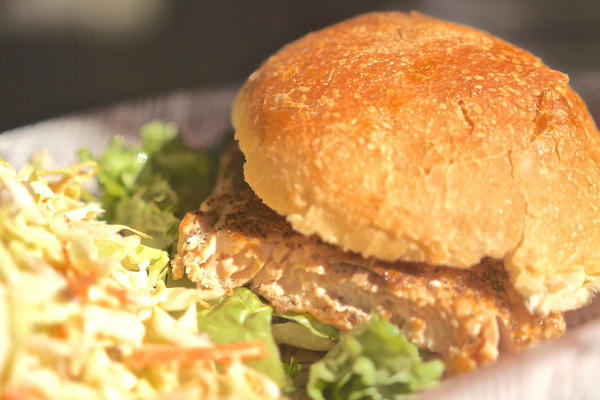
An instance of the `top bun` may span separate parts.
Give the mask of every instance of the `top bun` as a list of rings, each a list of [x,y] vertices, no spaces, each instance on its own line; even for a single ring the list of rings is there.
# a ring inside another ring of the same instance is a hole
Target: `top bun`
[[[298,232],[318,235],[328,242],[356,252],[386,260],[426,261],[431,264],[470,267],[484,257],[504,258],[511,279],[531,309],[543,314],[575,308],[589,301],[600,281],[595,281],[600,273],[600,135],[582,100],[569,88],[567,76],[544,66],[538,58],[482,31],[433,19],[419,13],[369,13],[310,34],[282,48],[251,75],[235,99],[232,118],[240,146],[246,157],[245,174],[247,182],[269,207],[286,216]]]

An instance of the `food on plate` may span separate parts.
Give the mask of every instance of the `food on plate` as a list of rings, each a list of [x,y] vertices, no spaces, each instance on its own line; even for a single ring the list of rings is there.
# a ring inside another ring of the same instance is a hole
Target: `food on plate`
[[[420,347],[440,354],[450,375],[496,361],[500,336],[508,349],[519,350],[559,336],[566,330],[562,312],[588,304],[599,286],[600,250],[595,240],[599,235],[600,135],[582,100],[569,88],[567,76],[545,66],[538,58],[484,32],[412,13],[369,13],[310,34],[282,48],[248,78],[233,103],[232,120],[243,157],[234,150],[224,156],[214,194],[182,221],[173,276],[186,276],[202,288],[230,291],[245,284],[269,301],[278,313],[309,313],[321,321],[345,332],[376,315],[399,326],[405,337]]]
[[[280,387],[265,375],[245,365],[243,361],[264,358],[267,354],[265,343],[255,340],[219,345],[198,330],[197,303],[210,300],[223,294],[181,288],[166,288],[164,280],[169,261],[167,252],[140,244],[140,238],[148,236],[123,225],[107,224],[96,219],[103,211],[99,203],[81,201],[82,183],[92,178],[97,171],[96,162],[88,161],[59,170],[44,170],[45,157],[39,153],[18,172],[0,158],[0,399],[40,399],[200,399],[279,399],[281,395]],[[133,231],[133,235],[123,236],[120,232]]]
[[[125,143],[122,136],[117,136],[101,154],[95,156],[87,147],[79,150],[80,159],[97,161],[98,167],[97,181],[101,192],[97,198],[88,195],[89,199],[100,202],[105,211],[99,218],[110,223],[117,223],[126,225],[148,234],[152,238],[142,238],[142,244],[169,251],[176,239],[179,222],[185,213],[197,207],[210,193],[214,178],[217,162],[216,152],[189,149],[184,143],[175,124],[158,121],[151,121],[143,126],[139,133],[141,141],[135,145]]]
[[[361,324],[349,333],[342,336],[340,343],[329,352],[319,361],[312,366],[307,391],[314,400],[337,399],[359,399],[363,398],[380,399],[402,399],[407,394],[431,387],[439,378],[443,370],[443,365],[440,361],[423,363],[416,347],[405,341],[397,326],[384,322],[375,314],[368,324]]]
[[[456,373],[496,359],[499,336],[497,317],[506,331],[507,345],[517,348],[531,345],[560,336],[566,328],[561,313],[552,313],[545,317],[529,313],[522,298],[510,283],[501,261],[488,258],[468,270],[443,266],[433,267],[424,263],[399,261],[389,262],[363,257],[355,252],[345,252],[314,235],[306,236],[294,230],[285,218],[266,206],[243,179],[243,155],[235,146],[224,154],[214,193],[198,211],[187,214],[180,227],[180,252],[173,262],[175,280],[182,276],[185,268],[188,278],[202,288],[231,291],[235,288],[246,284],[272,304],[280,314],[288,312],[303,313],[308,312],[324,323],[344,331],[368,319],[372,310],[397,323],[402,321],[403,334],[416,345],[444,355],[449,373]]]
[[[341,341],[330,354],[317,364],[311,377],[314,396],[368,393],[406,393],[435,386],[444,370],[440,360],[430,360],[402,337],[396,326],[376,318],[346,335],[306,314],[287,313],[275,316],[272,307],[247,288],[236,288],[232,295],[173,286],[174,282],[167,278],[168,252],[140,244],[140,239],[153,243],[152,238],[119,222],[121,206],[128,211],[127,222],[142,222],[162,237],[158,242],[168,247],[177,238],[164,222],[172,220],[182,205],[192,201],[178,184],[191,172],[175,165],[203,164],[206,153],[183,148],[169,125],[155,121],[141,128],[142,143],[126,147],[119,135],[97,160],[86,148],[80,151],[83,162],[63,169],[44,170],[47,155],[41,151],[17,173],[3,161],[0,170],[0,257],[3,263],[0,272],[0,399],[172,398],[195,399],[279,398],[295,389],[292,381],[301,372],[301,365],[287,354],[283,363],[275,343],[298,343],[299,334],[303,344],[332,347],[334,342]],[[96,189],[82,186],[95,175],[101,175]],[[95,196],[97,192],[112,212],[106,214]],[[178,171],[175,175],[165,174],[165,164]],[[373,338],[381,339],[381,346],[372,346]],[[204,176],[207,186],[213,177]],[[273,320],[286,321],[272,326]],[[277,334],[277,327],[287,327]],[[304,330],[290,328],[292,324]]]

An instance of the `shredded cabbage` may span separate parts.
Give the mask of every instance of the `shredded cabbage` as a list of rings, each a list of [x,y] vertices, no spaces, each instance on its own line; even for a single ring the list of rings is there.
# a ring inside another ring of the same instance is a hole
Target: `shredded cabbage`
[[[38,154],[17,173],[8,163],[0,159],[0,398],[80,400],[85,399],[275,399],[281,396],[278,386],[265,375],[246,366],[241,360],[262,358],[266,352],[264,344],[254,341],[217,346],[204,334],[198,333],[196,303],[223,294],[165,287],[164,280],[169,259],[167,253],[141,244],[141,231],[128,236],[120,235],[128,227],[100,222],[96,219],[103,211],[100,204],[80,202],[81,183],[93,176],[97,169],[96,163],[89,160],[62,170],[43,171],[44,154]]]

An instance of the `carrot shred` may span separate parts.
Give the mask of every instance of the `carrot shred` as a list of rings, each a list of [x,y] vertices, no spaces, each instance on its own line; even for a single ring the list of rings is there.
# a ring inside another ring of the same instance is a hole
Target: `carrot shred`
[[[132,354],[125,359],[125,362],[129,367],[136,368],[171,362],[175,361],[184,364],[190,364],[199,360],[210,360],[218,362],[229,363],[234,359],[247,360],[259,359],[267,356],[267,349],[264,342],[257,340],[246,341],[203,348],[195,347],[181,347],[174,344],[144,344],[139,348],[133,350]]]
[[[10,388],[5,388],[5,392],[0,394],[0,400],[43,400],[44,398],[31,391],[26,388],[20,387],[18,389],[14,387],[8,387]]]

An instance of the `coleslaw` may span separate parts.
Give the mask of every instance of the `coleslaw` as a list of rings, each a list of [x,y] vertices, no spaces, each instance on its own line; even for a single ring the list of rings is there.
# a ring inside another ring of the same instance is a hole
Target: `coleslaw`
[[[168,253],[140,244],[145,234],[123,225],[113,225],[98,221],[97,216],[104,212],[99,203],[80,201],[81,183],[90,179],[97,171],[97,163],[89,160],[62,170],[44,171],[42,166],[43,157],[38,154],[17,173],[4,159],[0,161],[0,317],[0,399],[166,399],[175,396],[179,399],[231,399],[248,398],[275,399],[281,396],[280,388],[263,374],[244,365],[241,360],[265,357],[265,346],[260,341],[247,341],[229,345],[216,345],[204,334],[198,332],[196,303],[222,294],[186,289],[165,287],[164,280],[168,264]],[[133,235],[125,236],[120,233],[126,230],[133,231]]]

